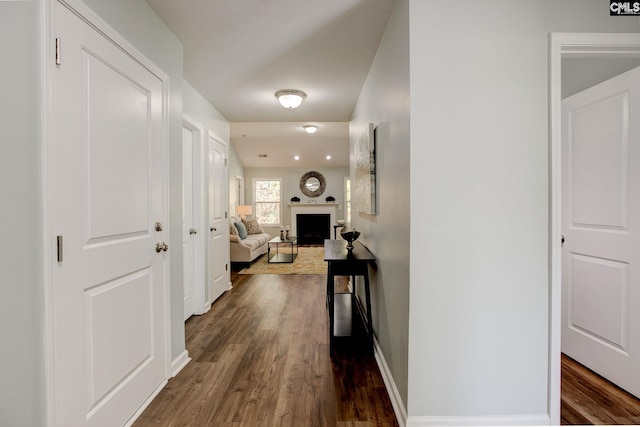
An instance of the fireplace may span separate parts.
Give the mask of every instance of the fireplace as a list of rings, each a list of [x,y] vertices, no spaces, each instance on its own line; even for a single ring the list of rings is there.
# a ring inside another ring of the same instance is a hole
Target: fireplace
[[[323,244],[325,239],[330,239],[330,214],[298,214],[296,217],[296,225],[298,241],[299,244]]]
[[[326,238],[330,240],[331,236],[330,229],[332,224],[335,224],[337,204],[328,204],[296,203],[289,204],[291,211],[291,234],[300,238],[302,236],[299,232],[297,227],[298,221],[298,216],[311,215],[325,215],[329,217],[328,222],[325,226],[326,230]],[[320,240],[318,243],[323,244],[324,242],[317,238],[316,241]],[[304,242],[305,238],[304,237],[298,242]]]

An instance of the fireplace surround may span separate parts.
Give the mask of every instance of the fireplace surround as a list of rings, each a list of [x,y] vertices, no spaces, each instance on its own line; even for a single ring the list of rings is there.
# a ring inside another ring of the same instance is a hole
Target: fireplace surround
[[[297,215],[320,215],[324,214],[329,216],[329,221],[327,226],[328,234],[326,238],[331,238],[331,233],[330,231],[331,225],[336,223],[336,216],[337,204],[330,204],[294,203],[289,205],[291,210],[291,235],[301,238],[297,229],[298,223]],[[321,240],[319,243],[323,243]]]

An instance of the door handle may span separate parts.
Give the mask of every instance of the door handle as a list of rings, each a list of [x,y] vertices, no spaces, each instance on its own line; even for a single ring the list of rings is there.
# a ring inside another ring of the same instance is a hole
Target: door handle
[[[161,253],[159,252],[163,251],[165,252],[168,251],[168,245],[164,242],[160,243],[157,243],[155,249],[157,253]]]
[[[216,231],[217,231],[217,228],[215,227],[210,227],[210,231],[213,231],[211,232]]]
[[[189,234],[192,235],[197,234],[197,230],[192,228],[192,229],[189,230]]]

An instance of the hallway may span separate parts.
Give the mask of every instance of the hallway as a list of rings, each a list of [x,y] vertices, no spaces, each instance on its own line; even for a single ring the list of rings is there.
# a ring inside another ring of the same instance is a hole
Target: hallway
[[[369,427],[398,425],[374,357],[344,344],[339,345],[332,361],[329,356],[326,310],[324,302],[326,275],[239,275],[232,273],[233,289],[219,298],[205,315],[192,317],[186,323],[186,344],[192,361],[169,383],[136,422],[134,426],[220,426],[224,427],[255,426],[350,426]]]

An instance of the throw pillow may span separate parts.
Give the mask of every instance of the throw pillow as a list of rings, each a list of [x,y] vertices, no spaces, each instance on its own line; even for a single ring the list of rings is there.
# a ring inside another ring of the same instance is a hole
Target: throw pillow
[[[236,227],[233,223],[230,223],[230,235],[234,236],[238,235],[238,231]]]
[[[244,219],[242,221],[246,228],[247,232],[248,235],[261,234],[264,232],[255,219],[250,220]]]
[[[241,222],[236,222],[235,225],[238,231],[238,236],[239,234],[240,239],[244,240],[247,236],[247,231],[245,225]]]

